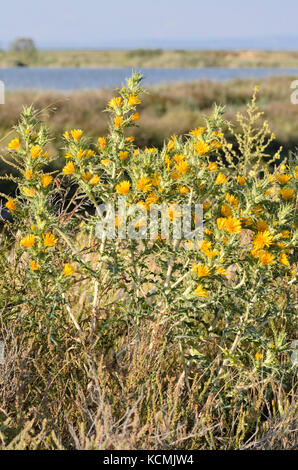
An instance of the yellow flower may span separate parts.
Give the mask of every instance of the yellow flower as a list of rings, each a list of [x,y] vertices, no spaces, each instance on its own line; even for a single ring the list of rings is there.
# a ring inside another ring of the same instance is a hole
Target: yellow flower
[[[225,276],[227,276],[227,272],[226,269],[222,268],[224,267],[219,266],[216,270],[218,274]]]
[[[243,185],[246,183],[246,178],[240,175],[238,175],[237,180],[238,184],[242,186]]]
[[[263,354],[261,353],[256,353],[255,356],[257,358],[255,359],[259,361],[262,360],[263,356]]]
[[[169,152],[173,150],[175,147],[176,143],[176,139],[173,139],[169,140],[169,141],[167,145],[167,149]]]
[[[69,131],[65,131],[63,134],[63,136],[68,142],[70,140],[70,136]]]
[[[221,208],[221,215],[223,215],[225,217],[231,216],[232,214],[232,210],[228,205],[224,204],[223,204]]]
[[[108,105],[110,105],[108,106],[114,109],[118,107],[121,107],[123,103],[122,98],[120,95],[119,97],[115,97],[110,100]]]
[[[212,162],[208,165],[207,170],[210,171],[216,171],[218,168],[218,166],[216,162]]]
[[[286,174],[281,174],[276,176],[277,181],[282,184],[286,184],[292,177],[292,175]]]
[[[43,186],[44,187],[46,188],[48,186],[52,183],[53,179],[53,177],[51,175],[47,174],[43,174],[41,177],[41,182]]]
[[[85,152],[81,147],[76,154],[77,158],[81,159],[82,158],[84,157],[85,153]]]
[[[199,278],[202,277],[208,276],[210,275],[210,271],[209,267],[204,264],[200,264],[202,265],[193,265],[193,269],[195,273],[196,273]]]
[[[43,157],[46,158],[50,156],[49,152],[47,150],[45,153],[44,151]]]
[[[43,235],[44,246],[51,247],[55,246],[58,240],[51,232],[49,232],[45,234],[47,235]]]
[[[30,268],[31,266],[32,271],[36,271],[40,269],[40,267],[33,259],[30,263]]]
[[[91,171],[86,170],[88,171],[82,173],[82,175],[83,179],[87,182],[89,181],[92,175],[90,172]]]
[[[190,130],[190,134],[198,137],[199,136],[205,132],[206,128],[207,127],[200,127],[196,128],[191,131]]]
[[[81,137],[83,133],[84,132],[80,129],[73,129],[72,131],[71,129],[71,134],[73,138],[74,141],[76,141],[80,140]]]
[[[261,219],[259,219],[256,224],[256,228],[259,232],[263,232],[268,230],[268,225],[266,221]]]
[[[10,141],[8,145],[9,149],[14,150],[18,150],[20,147],[20,142],[19,137],[17,137]]]
[[[103,149],[106,147],[106,138],[104,137],[99,137],[98,139],[98,143],[100,148]]]
[[[6,202],[5,207],[8,208],[10,210],[15,210],[15,203],[13,199],[10,199]]]
[[[290,267],[290,263],[286,254],[287,253],[281,253],[279,260],[282,265],[283,263],[283,265],[288,267],[289,265]]]
[[[215,183],[216,185],[220,185],[227,181],[227,178],[223,173],[219,172],[216,179]]]
[[[110,163],[110,160],[108,159],[103,159],[99,162],[103,165],[106,166]]]
[[[156,203],[159,199],[160,196],[157,194],[153,192],[152,194],[151,192],[151,194],[147,196],[146,201],[149,207],[152,204]]]
[[[206,210],[206,211],[210,208],[211,204],[209,201],[205,201],[203,204],[203,209]]]
[[[131,116],[132,122],[134,122],[140,119],[141,116],[140,115],[137,111],[136,113],[135,113]]]
[[[62,171],[64,175],[69,175],[73,174],[73,173],[75,169],[74,165],[72,161],[69,161],[64,167]]]
[[[29,235],[25,237],[20,241],[20,245],[25,247],[27,248],[31,248],[34,244],[35,240],[35,236],[33,235]]]
[[[120,159],[123,161],[127,159],[128,155],[128,151],[120,151],[119,154]]]
[[[34,175],[31,169],[27,169],[24,174],[25,178],[25,179],[30,180]]]
[[[65,276],[68,276],[73,274],[77,271],[76,270],[71,264],[67,263],[66,263],[64,267],[64,270],[63,271]]]
[[[295,192],[294,190],[289,188],[284,188],[286,189],[282,189],[280,192],[284,200],[288,200],[292,198]]]
[[[233,195],[228,193],[229,194],[226,194],[225,198],[227,202],[235,208],[237,208],[239,205],[239,201],[237,197]]]
[[[30,151],[32,158],[37,159],[35,158],[39,158],[37,157],[40,156],[43,151],[43,149],[38,145],[34,145],[36,146],[31,147]]]
[[[175,165],[178,172],[182,174],[186,174],[188,170],[189,166],[187,162],[185,161],[183,161]]]
[[[190,192],[190,189],[188,187],[184,186],[179,186],[178,191],[181,194],[186,194]]]
[[[261,249],[265,247],[269,247],[272,243],[273,241],[273,237],[271,233],[267,230],[265,230],[261,232],[258,232],[256,236],[252,242],[254,246],[255,249]]]
[[[33,196],[35,192],[34,188],[29,188],[25,187],[24,186],[23,191],[28,197],[33,197]]]
[[[90,182],[89,183],[94,186],[98,185],[100,183],[101,179],[99,175],[94,175],[90,180]]]
[[[289,230],[283,230],[284,231],[281,231],[280,235],[284,238],[288,238],[286,239],[290,238],[291,235]]]
[[[123,118],[120,116],[116,116],[114,119],[114,124],[117,129],[120,127],[123,122]]]
[[[295,179],[298,179],[298,166],[296,166],[294,171],[294,175]]]
[[[141,100],[136,96],[132,94],[129,97],[129,98],[128,102],[129,106],[134,106],[141,103]]]
[[[208,296],[208,292],[207,291],[201,283],[197,288],[196,287],[195,294],[199,297],[206,297]]]
[[[85,153],[86,158],[91,157],[93,157],[95,155],[95,151],[90,149],[88,149]]]
[[[194,148],[196,152],[200,155],[203,155],[209,152],[210,150],[210,146],[205,142],[200,140],[194,144]]]
[[[143,192],[147,192],[151,190],[152,186],[152,183],[150,178],[148,177],[143,177],[137,182],[137,186],[139,190]]]
[[[263,265],[267,265],[274,264],[275,262],[275,258],[273,254],[269,252],[264,250],[265,251],[261,251],[259,257],[260,260]]]
[[[226,224],[226,220],[228,219],[225,218],[217,218],[216,222],[217,224],[218,229],[224,229]]]
[[[116,191],[120,194],[126,195],[130,190],[130,182],[126,180],[125,180],[120,183],[116,185]]]
[[[241,231],[241,223],[239,219],[231,217],[228,217],[226,220],[224,228],[226,230],[230,233],[240,233]]]

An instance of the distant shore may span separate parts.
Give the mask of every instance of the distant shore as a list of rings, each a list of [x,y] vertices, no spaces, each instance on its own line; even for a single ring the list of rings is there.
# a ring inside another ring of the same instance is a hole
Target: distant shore
[[[221,50],[181,50],[145,49],[136,49],[134,50],[39,50],[32,54],[21,53],[9,51],[0,51],[0,67],[13,67],[17,66],[40,67],[79,67],[100,68],[123,67],[135,68],[139,67],[164,68],[184,68],[223,67],[236,68],[265,67],[294,68],[298,68],[298,51],[269,51],[247,50],[229,51]]]

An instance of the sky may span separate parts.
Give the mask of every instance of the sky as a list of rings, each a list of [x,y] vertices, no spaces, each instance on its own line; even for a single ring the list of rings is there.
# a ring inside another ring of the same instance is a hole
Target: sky
[[[6,47],[16,37],[32,37],[39,48],[77,48],[131,48],[146,47],[177,48],[237,48],[298,49],[298,0],[292,0],[159,0],[0,0],[0,47]]]

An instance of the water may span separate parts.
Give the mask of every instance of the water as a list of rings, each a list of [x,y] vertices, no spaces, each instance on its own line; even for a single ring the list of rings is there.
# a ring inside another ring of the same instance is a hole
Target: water
[[[0,68],[0,81],[4,82],[6,90],[27,89],[47,89],[67,91],[78,89],[93,89],[105,87],[114,87],[123,85],[126,77],[130,76],[131,72],[131,68],[111,68],[107,69],[77,68],[20,68]],[[164,83],[190,81],[204,79],[224,81],[229,79],[262,78],[279,75],[289,75],[298,77],[298,69],[262,68],[211,68],[193,69],[173,68],[169,69],[165,68],[148,68],[144,69],[138,69],[145,77],[144,83],[147,85],[154,85]]]

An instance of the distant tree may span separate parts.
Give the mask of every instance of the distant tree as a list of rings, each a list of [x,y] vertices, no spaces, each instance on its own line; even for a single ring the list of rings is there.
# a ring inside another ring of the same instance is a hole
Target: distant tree
[[[22,38],[17,38],[10,44],[9,49],[14,54],[15,58],[15,65],[22,66],[28,65],[33,62],[36,57],[37,49],[34,42],[32,38],[26,38],[20,37]]]
[[[10,45],[9,49],[16,52],[34,52],[36,51],[36,47],[34,42],[33,39],[29,38],[16,38]]]

